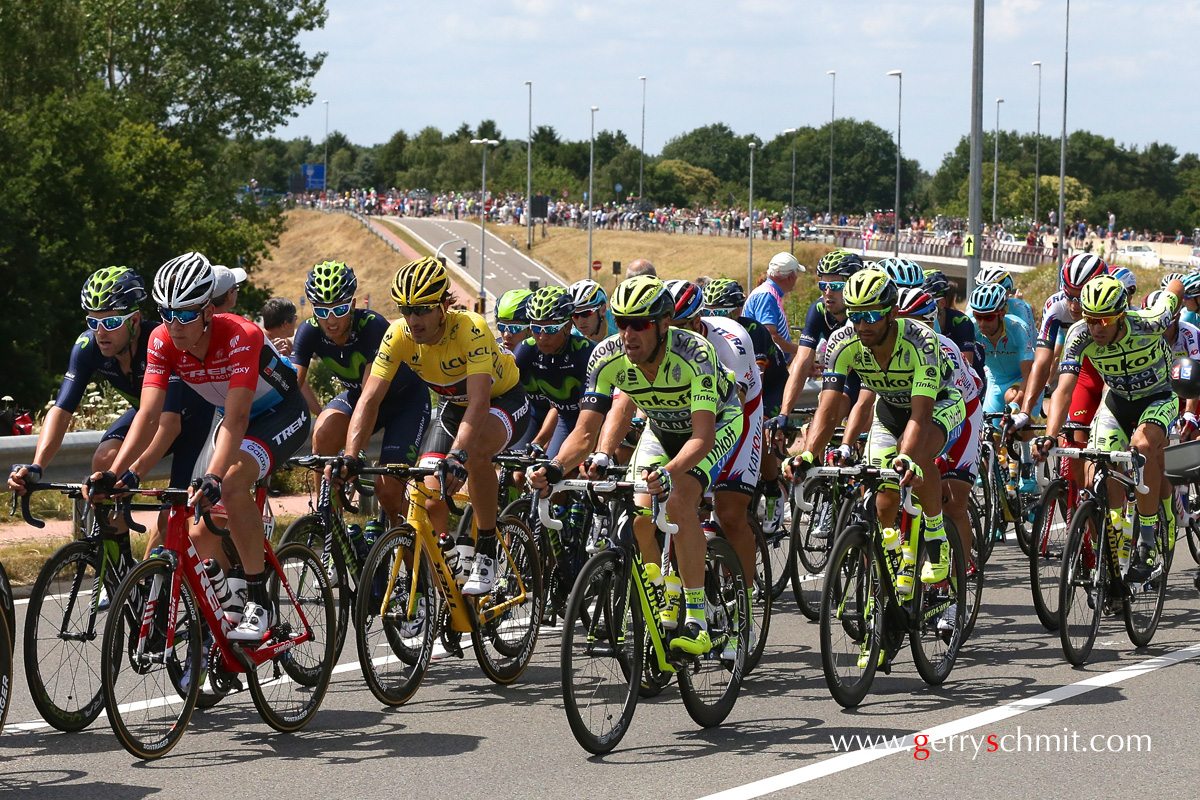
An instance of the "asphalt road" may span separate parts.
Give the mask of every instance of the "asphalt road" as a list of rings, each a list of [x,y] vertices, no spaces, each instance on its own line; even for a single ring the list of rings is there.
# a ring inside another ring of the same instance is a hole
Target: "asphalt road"
[[[803,620],[786,590],[760,667],[747,679],[737,706],[723,727],[704,731],[691,723],[673,687],[639,706],[631,730],[614,754],[589,759],[571,736],[561,705],[555,629],[544,627],[534,660],[522,679],[510,687],[497,687],[483,677],[472,657],[435,661],[415,699],[401,709],[382,709],[365,688],[349,647],[320,712],[309,727],[293,736],[274,733],[260,721],[247,694],[234,695],[209,712],[197,712],[182,742],[163,760],[141,764],[121,750],[103,718],[81,734],[58,734],[39,722],[19,667],[13,705],[0,746],[0,791],[20,789],[26,798],[66,796],[124,798],[193,796],[234,791],[298,797],[454,797],[468,800],[528,796],[547,798],[703,797],[720,792],[722,798],[839,796],[904,798],[941,792],[975,798],[1133,793],[1139,796],[1192,796],[1200,774],[1195,754],[1200,676],[1197,594],[1191,585],[1195,567],[1181,542],[1159,631],[1150,649],[1134,651],[1119,619],[1105,619],[1089,664],[1074,670],[1063,661],[1058,638],[1042,629],[1031,608],[1027,562],[1013,543],[999,546],[988,567],[983,609],[974,634],[945,686],[929,689],[919,678],[905,649],[891,676],[880,676],[860,709],[845,712],[830,698],[821,675],[817,625]],[[939,727],[933,734],[961,736],[925,753],[868,751],[837,753],[830,739],[842,736],[902,736]],[[1133,752],[1075,752],[1118,745]]]
[[[487,228],[483,283],[489,297],[488,308],[492,308],[495,298],[512,289],[530,288],[530,281],[538,281],[540,285],[566,285],[561,278],[522,253],[519,248],[525,240],[525,228],[489,224]],[[473,222],[441,218],[386,217],[389,221],[399,224],[434,250],[445,241],[463,238],[468,251],[468,267],[464,270],[455,268],[459,278],[465,278],[471,290],[477,293],[479,288],[481,247],[484,243],[479,225]],[[446,245],[442,253],[452,263],[456,248],[464,246],[463,242]],[[510,243],[514,238],[519,246],[514,248]]]

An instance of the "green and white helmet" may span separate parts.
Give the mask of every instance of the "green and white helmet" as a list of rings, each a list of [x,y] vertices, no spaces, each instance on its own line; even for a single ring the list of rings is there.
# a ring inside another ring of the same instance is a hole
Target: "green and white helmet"
[[[312,304],[329,305],[348,302],[354,298],[357,290],[357,278],[352,268],[340,261],[326,261],[314,266],[308,275],[305,285],[305,295]]]
[[[506,292],[498,299],[495,309],[495,318],[497,322],[528,323],[530,318],[528,314],[528,301],[533,293],[527,289],[515,289]]]
[[[575,309],[573,298],[569,291],[561,286],[546,286],[538,289],[529,299],[527,307],[529,321],[562,322],[570,320]]]
[[[83,310],[91,312],[108,311],[132,311],[146,298],[147,294],[144,284],[140,276],[130,268],[123,266],[111,266],[96,271],[86,280],[81,291],[81,305]]]
[[[611,310],[616,317],[650,317],[655,318],[674,315],[674,303],[662,280],[652,276],[637,276],[625,280],[617,286],[612,299]]]

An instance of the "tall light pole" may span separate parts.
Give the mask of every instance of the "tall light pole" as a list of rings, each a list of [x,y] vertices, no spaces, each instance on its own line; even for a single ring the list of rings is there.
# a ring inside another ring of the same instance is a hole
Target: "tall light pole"
[[[1035,178],[1034,217],[1035,231],[1040,227],[1039,208],[1040,178],[1040,123],[1042,76],[1042,61],[1034,61],[1031,65],[1037,67],[1038,77],[1037,108],[1036,138],[1035,149]]]
[[[642,104],[641,135],[639,154],[639,200],[644,196],[643,188],[644,166],[644,143],[645,121],[646,93],[646,76],[639,76],[642,86],[643,93]]]
[[[594,199],[594,116],[599,107],[591,106],[591,129],[589,159],[589,188],[587,200],[588,204],[588,251],[587,264],[585,270],[585,278],[590,276],[592,267],[593,255]]]
[[[532,249],[532,182],[531,178],[532,172],[532,81],[524,81],[528,89],[528,95],[527,156],[527,188],[525,208],[525,213],[527,232],[527,251]]]
[[[897,149],[894,219],[895,240],[894,247],[894,256],[898,258],[899,250],[900,226],[900,192],[901,170],[901,119],[902,97],[902,70],[891,70],[886,75],[897,77],[898,81],[898,117],[896,143]]]
[[[753,212],[754,159],[754,155],[757,145],[754,141],[749,142],[750,155],[748,220],[749,245],[748,260],[748,271],[746,289],[750,290],[753,286],[753,245],[755,222]]]
[[[481,194],[481,227],[479,301],[478,313],[484,315],[486,310],[486,296],[484,286],[485,281],[486,245],[486,181],[488,148],[499,144],[498,140],[482,139],[473,139],[469,141],[473,145],[483,145],[482,187]]]
[[[828,197],[828,214],[832,224],[832,206],[834,163],[834,125],[836,118],[835,108],[836,106],[836,70],[829,70],[826,74],[832,77],[831,98],[830,146],[829,192]]]
[[[1065,219],[1065,194],[1067,127],[1067,99],[1068,77],[1069,37],[1069,0],[1066,0],[1066,15],[1064,47],[1064,70],[1063,113],[1060,158],[1060,180],[1058,222],[1059,228],[1057,240],[1058,248],[1058,265],[1060,272],[1064,259],[1065,234],[1066,230]]]
[[[992,218],[992,223],[994,227],[997,220],[998,175],[998,144],[999,140],[998,135],[1000,105],[1005,101],[1001,98],[996,98],[996,123],[994,131],[994,154]]]
[[[974,0],[974,15],[971,119],[970,124],[970,159],[967,239],[964,243],[964,254],[967,259],[967,296],[974,292],[975,279],[980,267],[982,247],[977,244],[981,239],[982,213],[983,63],[984,53],[984,0]],[[967,242],[972,243],[970,247],[966,247]]]
[[[792,149],[791,195],[790,204],[791,211],[790,232],[790,252],[794,255],[794,243],[796,223],[795,200],[795,181],[796,159],[796,150],[795,135],[798,129],[790,128],[782,132],[786,135],[790,134],[793,136]]]
[[[322,102],[325,106],[326,115],[325,124],[324,150],[323,169],[323,194],[327,205],[328,203],[328,146],[329,124],[329,100],[323,100]]]

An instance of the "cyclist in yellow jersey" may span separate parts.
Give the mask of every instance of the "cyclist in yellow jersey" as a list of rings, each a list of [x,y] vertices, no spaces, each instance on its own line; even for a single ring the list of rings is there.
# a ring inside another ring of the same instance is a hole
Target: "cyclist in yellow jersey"
[[[511,352],[499,345],[480,314],[450,309],[450,284],[444,268],[436,259],[426,257],[405,265],[396,273],[391,292],[402,317],[391,325],[385,335],[351,421],[344,450],[348,475],[363,464],[360,455],[372,432],[378,407],[401,364],[406,364],[442,399],[440,421],[429,437],[421,463],[444,459],[447,468],[446,495],[454,494],[465,482],[472,498],[478,541],[465,534],[456,544],[459,571],[472,567],[462,591],[467,595],[487,594],[492,588],[496,550],[495,531],[497,511],[498,480],[491,458],[521,438],[529,421],[530,406]],[[431,495],[425,503],[435,530],[446,532],[449,509],[435,497],[439,488],[432,477],[426,484]]]

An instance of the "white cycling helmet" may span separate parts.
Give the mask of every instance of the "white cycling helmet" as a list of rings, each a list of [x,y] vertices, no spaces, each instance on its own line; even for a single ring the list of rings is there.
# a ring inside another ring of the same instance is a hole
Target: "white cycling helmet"
[[[153,299],[160,308],[176,309],[202,306],[211,300],[215,282],[214,271],[210,262],[205,256],[197,252],[189,252],[167,261],[158,271],[154,279]]]

